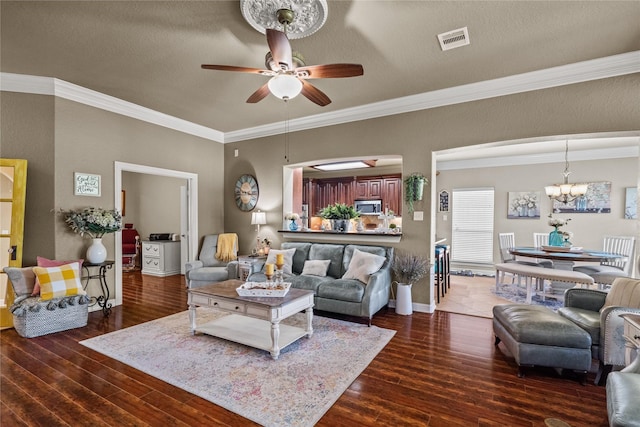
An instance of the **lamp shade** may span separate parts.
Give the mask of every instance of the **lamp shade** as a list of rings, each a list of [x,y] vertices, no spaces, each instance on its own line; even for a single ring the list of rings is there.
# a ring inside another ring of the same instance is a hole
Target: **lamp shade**
[[[266,224],[266,214],[267,213],[258,211],[259,212],[256,212],[252,213],[251,225],[262,225]]]
[[[268,83],[268,88],[273,95],[284,100],[292,99],[300,93],[302,89],[302,83],[297,77],[287,74],[280,74],[271,78]]]

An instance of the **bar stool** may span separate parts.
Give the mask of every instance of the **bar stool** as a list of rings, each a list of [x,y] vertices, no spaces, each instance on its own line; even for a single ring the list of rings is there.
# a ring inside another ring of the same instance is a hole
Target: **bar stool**
[[[441,272],[442,276],[442,281],[444,289],[444,293],[447,293],[448,289],[450,289],[450,245],[436,245],[436,248],[440,248],[444,251],[442,263],[442,268]]]

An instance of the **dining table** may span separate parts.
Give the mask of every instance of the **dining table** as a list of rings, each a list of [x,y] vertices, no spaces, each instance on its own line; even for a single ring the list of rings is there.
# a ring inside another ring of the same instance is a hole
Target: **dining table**
[[[570,248],[566,247],[560,247],[545,246],[541,247],[516,247],[509,249],[509,253],[518,257],[552,260],[554,269],[565,270],[572,270],[576,262],[587,263],[598,263],[616,261],[626,258],[622,255],[596,250],[586,249],[575,247]],[[568,287],[572,287],[568,283],[560,282],[551,282],[551,293],[562,294]]]
[[[545,246],[543,247],[516,247],[509,249],[509,253],[516,256],[540,259],[545,259],[553,261],[553,268],[565,270],[572,270],[576,262],[595,263],[618,261],[625,258],[623,255],[596,250],[587,249],[572,247],[574,248],[556,247]]]

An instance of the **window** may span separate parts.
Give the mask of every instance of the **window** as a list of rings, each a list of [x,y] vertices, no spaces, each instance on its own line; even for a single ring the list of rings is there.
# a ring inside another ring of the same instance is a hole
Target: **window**
[[[493,233],[494,211],[494,188],[471,188],[469,189],[454,189],[452,193],[452,236],[451,253],[452,261],[464,263],[493,264]]]

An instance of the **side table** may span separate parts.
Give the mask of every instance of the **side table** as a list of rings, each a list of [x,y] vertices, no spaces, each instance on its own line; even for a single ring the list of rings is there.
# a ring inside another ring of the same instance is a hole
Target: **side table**
[[[83,288],[86,290],[90,280],[97,279],[100,284],[102,294],[96,297],[90,296],[91,299],[95,299],[95,301],[92,305],[97,303],[100,308],[101,306],[104,316],[106,317],[110,315],[112,304],[108,303],[109,297],[109,290],[106,278],[106,271],[111,269],[115,262],[111,260],[108,260],[101,263],[97,263],[83,262],[83,269],[86,274],[82,279],[85,281]],[[97,273],[94,271],[97,267]],[[93,270],[95,274],[91,274]]]
[[[634,314],[629,313],[620,315],[624,320],[624,338],[626,342],[625,349],[625,363],[627,367],[632,363],[634,359],[640,357],[640,314]]]
[[[267,258],[266,254],[262,256],[258,255],[254,256],[250,255],[238,255],[238,270],[239,276],[238,278],[244,282],[246,281],[251,271],[252,264],[259,260],[265,261]]]

